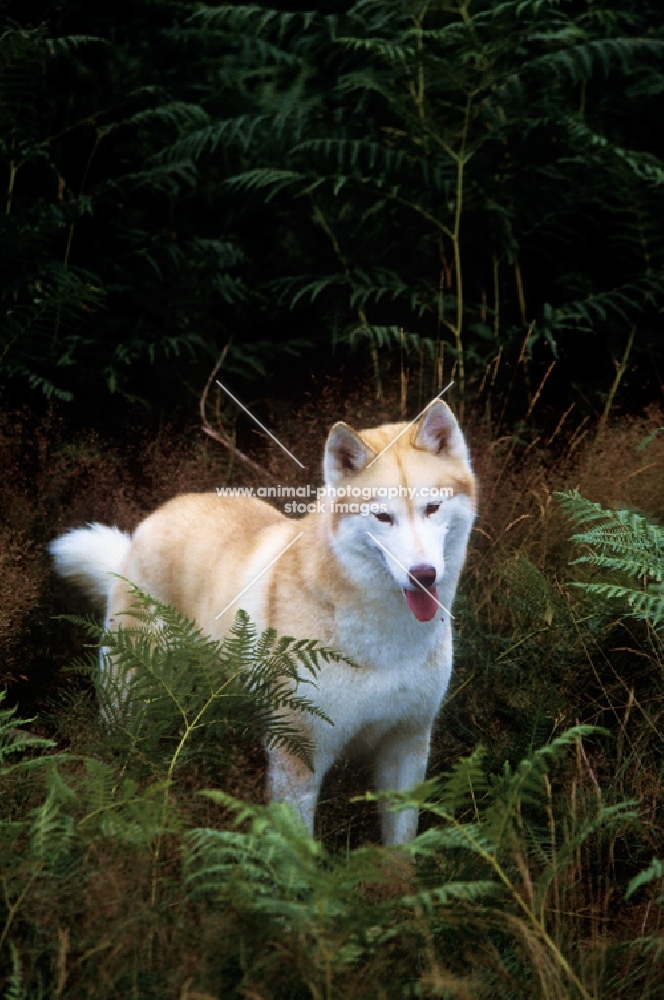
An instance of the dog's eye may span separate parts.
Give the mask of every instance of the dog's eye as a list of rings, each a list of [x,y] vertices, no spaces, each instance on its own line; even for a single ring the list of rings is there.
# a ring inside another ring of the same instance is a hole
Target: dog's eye
[[[440,507],[440,503],[435,502],[431,502],[426,505],[424,512],[425,516],[429,517],[434,514],[438,511]]]
[[[377,520],[383,523],[392,524],[395,522],[393,516],[387,513],[375,513],[374,515]]]

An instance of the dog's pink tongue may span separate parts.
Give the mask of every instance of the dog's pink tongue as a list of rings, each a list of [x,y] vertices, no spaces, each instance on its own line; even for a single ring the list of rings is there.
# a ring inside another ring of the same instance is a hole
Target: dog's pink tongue
[[[414,589],[405,589],[405,595],[408,606],[418,621],[430,621],[434,617],[439,606],[437,602],[437,589],[434,585],[434,587],[426,591],[420,588]]]

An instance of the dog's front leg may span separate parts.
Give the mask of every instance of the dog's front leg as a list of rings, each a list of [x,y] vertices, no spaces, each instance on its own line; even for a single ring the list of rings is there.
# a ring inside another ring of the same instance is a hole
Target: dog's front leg
[[[374,764],[374,776],[375,784],[377,792],[396,791],[405,791],[425,780],[430,745],[431,727],[426,730],[406,735],[398,731],[388,735],[382,742],[377,751]],[[407,843],[416,836],[418,822],[418,809],[412,809],[399,812],[391,812],[381,803],[381,826],[382,840],[385,845]]]
[[[315,808],[323,774],[319,767],[312,771],[302,759],[288,752],[282,747],[274,747],[267,750],[268,756],[267,793],[269,802],[287,801],[297,808],[309,833],[313,836]]]

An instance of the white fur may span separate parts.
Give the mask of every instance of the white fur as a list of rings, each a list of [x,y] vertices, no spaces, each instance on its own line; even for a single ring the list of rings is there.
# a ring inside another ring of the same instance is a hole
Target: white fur
[[[108,575],[116,571],[164,603],[173,604],[213,637],[221,638],[232,624],[238,607],[245,609],[260,630],[270,626],[282,635],[319,639],[360,665],[327,662],[306,694],[333,720],[333,726],[311,715],[289,717],[313,742],[313,771],[281,746],[268,747],[268,795],[271,800],[288,800],[297,806],[309,830],[313,831],[316,800],[326,771],[345,753],[370,757],[377,791],[406,790],[425,779],[433,723],[449,684],[452,667],[451,609],[475,514],[474,483],[464,438],[448,406],[437,400],[412,429],[405,424],[387,425],[359,433],[341,422],[332,428],[324,451],[325,484],[392,487],[402,481],[411,488],[456,486],[452,494],[435,505],[419,493],[388,500],[379,514],[311,513],[300,521],[287,518],[258,499],[221,498],[206,494],[175,497],[140,524],[133,538],[99,524],[70,532],[50,545],[59,572],[99,598],[107,597],[107,624],[111,627],[128,606],[127,584]],[[403,593],[414,588],[408,572],[419,565],[434,573],[440,607],[430,620],[417,620]],[[388,845],[409,841],[417,831],[417,810],[394,813],[381,809],[382,839]]]
[[[119,573],[131,547],[131,536],[117,528],[105,526],[99,523],[89,523],[87,528],[72,529],[49,544],[49,551],[53,557],[56,571],[60,576],[77,585],[99,606],[105,610],[113,582],[112,574]]]

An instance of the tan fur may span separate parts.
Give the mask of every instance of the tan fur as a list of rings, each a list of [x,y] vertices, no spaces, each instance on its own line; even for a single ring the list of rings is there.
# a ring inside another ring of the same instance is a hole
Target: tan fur
[[[455,496],[428,515],[426,501],[409,497],[389,502],[393,524],[355,514],[311,513],[299,520],[290,519],[259,499],[196,494],[181,496],[170,501],[140,523],[118,573],[196,621],[210,636],[224,636],[241,606],[261,629],[271,626],[280,634],[317,639],[359,663],[359,670],[344,663],[323,665],[313,697],[334,722],[334,728],[308,715],[292,721],[314,738],[314,772],[281,749],[269,750],[269,797],[293,801],[311,830],[315,803],[324,773],[342,752],[360,752],[373,757],[378,788],[404,788],[424,778],[432,724],[450,679],[452,640],[449,616],[441,611],[433,620],[417,621],[406,604],[402,589],[414,590],[406,570],[423,563],[435,567],[440,593],[451,606],[474,513],[476,486],[461,433],[446,405],[438,402],[383,455],[368,465],[403,429],[405,424],[391,424],[358,433],[338,423],[329,434],[325,459],[327,485],[349,483],[354,487],[405,485],[418,489],[433,486],[451,488]],[[408,840],[415,833],[417,818],[413,811],[396,815],[383,810],[383,836],[386,843]],[[118,625],[128,608],[127,586],[115,578],[109,587],[108,625]],[[278,555],[277,561],[219,619],[219,614]],[[299,532],[305,533],[289,550],[280,555]],[[388,556],[373,540],[380,535]]]

